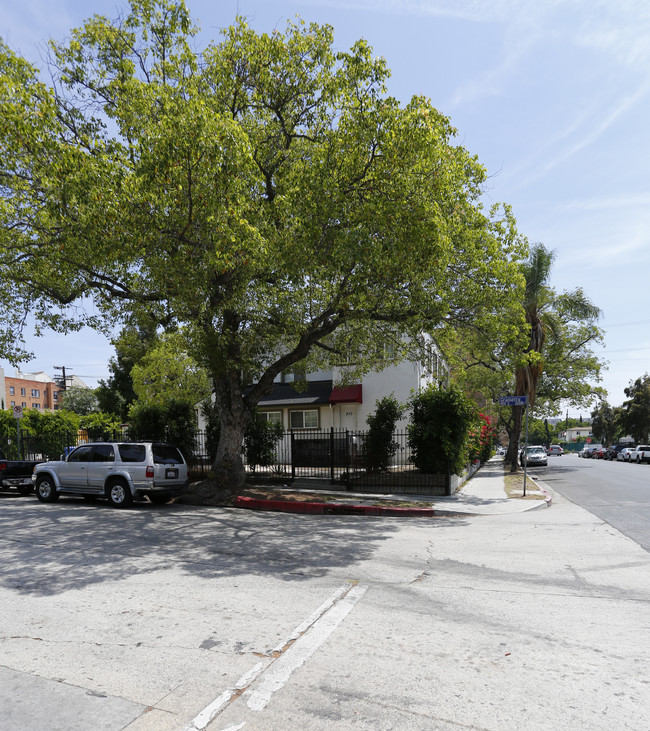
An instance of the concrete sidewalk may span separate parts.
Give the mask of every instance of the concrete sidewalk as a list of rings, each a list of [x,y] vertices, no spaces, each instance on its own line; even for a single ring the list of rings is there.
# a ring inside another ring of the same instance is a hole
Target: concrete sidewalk
[[[399,517],[410,517],[458,514],[481,515],[493,515],[519,513],[550,506],[550,496],[540,500],[509,498],[506,493],[502,457],[494,457],[480,468],[456,493],[448,497],[429,495],[334,492],[323,490],[291,488],[287,491],[312,494],[335,499],[327,502],[318,500],[300,502],[278,499],[237,498],[237,506],[244,508],[298,513],[353,514],[379,515]],[[413,501],[427,505],[419,508],[392,507],[378,506],[377,501],[409,502]]]
[[[537,500],[516,498],[508,498],[505,488],[505,479],[502,457],[493,457],[451,497],[434,497],[435,507],[439,512],[446,509],[452,509],[471,514],[485,514],[493,515],[525,512],[536,509],[549,507],[551,503],[550,494],[544,499]],[[529,481],[529,489],[533,490],[533,485]]]

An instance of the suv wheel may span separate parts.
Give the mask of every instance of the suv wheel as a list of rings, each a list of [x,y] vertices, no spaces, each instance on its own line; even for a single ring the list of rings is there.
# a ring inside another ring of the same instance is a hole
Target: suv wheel
[[[106,489],[106,495],[109,502],[113,507],[122,508],[127,508],[131,506],[133,502],[133,498],[127,483],[122,480],[111,482]]]
[[[58,501],[59,495],[56,491],[53,480],[48,476],[42,476],[37,479],[35,488],[36,492],[36,496],[38,500],[45,503]]]

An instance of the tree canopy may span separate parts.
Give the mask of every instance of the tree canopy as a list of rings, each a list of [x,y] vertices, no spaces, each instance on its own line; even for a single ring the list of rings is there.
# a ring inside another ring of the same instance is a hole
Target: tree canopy
[[[650,375],[646,372],[643,377],[637,378],[634,382],[630,381],[629,385],[625,389],[625,395],[629,398],[622,404],[620,415],[620,422],[623,429],[626,433],[632,436],[637,443],[647,442],[650,438]]]
[[[201,53],[192,48],[196,29],[183,2],[171,0],[132,0],[127,14],[114,21],[97,15],[72,32],[67,43],[51,43],[50,83],[43,82],[33,66],[0,43],[0,276],[7,285],[0,294],[1,342],[6,357],[19,360],[26,312],[41,326],[61,331],[87,324],[97,328],[142,322],[185,333],[188,355],[209,374],[222,427],[214,474],[235,484],[244,479],[239,454],[244,429],[257,402],[283,370],[302,359],[325,365],[351,350],[364,353],[360,369],[373,369],[376,345],[397,329],[413,342],[418,334],[470,322],[488,332],[512,320],[522,281],[518,264],[525,251],[507,207],[485,211],[480,202],[486,172],[473,155],[454,143],[455,129],[425,98],[416,96],[404,106],[387,94],[388,68],[362,39],[347,51],[335,51],[332,27],[290,22],[285,33],[258,34],[241,18]],[[242,373],[255,385],[245,391]]]
[[[180,333],[171,333],[161,337],[158,341],[131,370],[133,387],[139,403],[147,405],[163,405],[170,401],[181,401],[193,406],[208,397],[211,391],[207,374],[186,352],[184,339]]]
[[[84,416],[99,411],[99,406],[97,396],[94,390],[86,387],[76,386],[70,386],[62,393],[61,406],[62,408]]]
[[[612,407],[607,401],[603,401],[591,412],[592,426],[592,433],[596,441],[602,442],[605,446],[610,446],[619,438],[621,430],[620,418],[621,412],[621,407]]]
[[[457,376],[471,390],[482,394],[489,401],[496,401],[502,395],[523,395],[528,397],[531,415],[557,415],[564,404],[580,407],[588,406],[595,396],[603,396],[603,389],[597,385],[603,363],[593,352],[592,346],[602,341],[602,330],[596,325],[601,313],[580,288],[559,293],[550,284],[554,254],[541,244],[535,244],[521,269],[526,283],[521,304],[525,321],[518,325],[518,334],[508,337],[510,331],[504,330],[501,336],[491,340],[475,329],[465,329],[453,345],[456,363],[459,367]],[[517,469],[517,456],[522,424],[523,406],[499,408],[500,422],[509,435],[509,451],[507,457],[513,470]]]

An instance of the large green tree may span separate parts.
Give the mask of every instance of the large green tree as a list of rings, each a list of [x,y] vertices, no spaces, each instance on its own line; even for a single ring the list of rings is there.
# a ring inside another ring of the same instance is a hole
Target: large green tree
[[[52,43],[51,86],[40,80],[37,70],[2,44],[0,53],[0,274],[7,285],[0,294],[0,314],[5,316],[2,336],[7,357],[20,358],[21,324],[27,311],[42,325],[62,330],[84,323],[97,327],[143,321],[186,333],[189,355],[209,373],[222,429],[214,468],[215,482],[237,489],[244,477],[240,454],[244,431],[258,401],[284,369],[306,359],[321,366],[349,351],[365,353],[360,368],[373,369],[379,344],[397,330],[413,338],[419,333],[465,321],[493,329],[519,292],[521,245],[508,210],[484,211],[479,201],[486,173],[473,155],[454,143],[455,130],[427,99],[415,96],[405,107],[385,92],[389,69],[362,40],[347,51],[335,52],[332,28],[298,22],[270,35],[256,33],[241,19],[199,54],[193,47],[195,30],[185,4],[171,0],[132,0],[128,13],[116,22],[97,16],[71,32],[68,43]],[[93,301],[92,315],[78,306]],[[256,384],[246,391],[243,374]]]
[[[115,348],[115,356],[110,358],[108,366],[110,374],[106,380],[100,380],[96,392],[99,406],[102,411],[116,414],[123,422],[128,420],[129,407],[137,398],[134,388],[131,374],[133,369],[156,344],[158,338],[155,325],[151,324],[147,326],[125,326],[112,341]]]
[[[612,445],[619,436],[621,431],[620,420],[620,415],[621,411],[620,407],[613,407],[606,401],[602,401],[595,409],[591,411],[592,427],[592,433],[596,441],[600,442],[606,446]]]
[[[93,412],[99,411],[98,399],[94,389],[80,386],[73,386],[68,388],[62,393],[61,408],[75,413],[79,415],[87,415]]]
[[[622,405],[620,416],[621,426],[626,433],[632,436],[637,443],[647,443],[650,438],[650,375],[647,373],[630,383],[624,390],[625,394],[628,398]]]
[[[187,354],[185,338],[177,332],[162,336],[158,341],[131,370],[131,376],[133,387],[139,403],[147,405],[164,405],[170,401],[181,401],[193,406],[207,398],[210,394],[209,379],[205,370],[197,365],[195,361]]]
[[[584,399],[595,394],[592,378],[598,380],[601,364],[589,347],[603,337],[596,324],[601,312],[586,296],[580,288],[559,294],[549,284],[555,254],[539,243],[533,246],[523,270],[526,285],[523,305],[527,325],[528,345],[517,359],[515,371],[515,395],[526,395],[529,409],[533,410],[540,391],[551,401],[567,400],[573,404],[584,403]],[[509,432],[509,449],[506,459],[510,461],[512,472],[518,468],[518,450],[524,407],[513,406]]]
[[[525,284],[525,292],[521,302],[521,317],[504,326],[501,336],[494,339],[487,338],[479,327],[468,328],[449,345],[450,354],[457,367],[457,378],[469,390],[495,402],[503,395],[522,395],[528,397],[530,416],[557,416],[562,406],[587,407],[597,395],[603,397],[603,391],[597,384],[604,363],[593,353],[592,346],[602,341],[602,332],[597,325],[600,311],[580,289],[558,293],[550,284],[554,254],[541,244],[535,244],[522,267]],[[524,406],[498,408],[500,425],[508,433],[509,447],[506,459],[514,472],[519,467],[517,458],[523,423]]]

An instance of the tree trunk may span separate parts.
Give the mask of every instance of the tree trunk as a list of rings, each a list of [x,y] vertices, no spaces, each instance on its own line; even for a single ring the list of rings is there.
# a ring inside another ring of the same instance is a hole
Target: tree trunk
[[[509,442],[508,450],[506,456],[505,461],[510,464],[510,472],[516,472],[519,468],[519,443],[521,432],[523,417],[523,411],[525,407],[519,406],[512,406],[512,417],[511,426],[508,430]]]
[[[245,471],[242,459],[241,450],[244,436],[245,426],[241,421],[232,420],[225,420],[222,417],[220,425],[220,436],[215,460],[212,467],[213,477],[215,484],[215,490],[220,494],[227,493],[233,497],[245,484]]]
[[[241,451],[245,430],[252,416],[252,410],[246,401],[238,374],[232,373],[216,382],[214,388],[215,396],[215,404],[220,420],[220,438],[214,463],[212,469],[214,476],[215,490],[221,494],[228,493],[233,496],[245,485],[245,472],[243,464]]]

